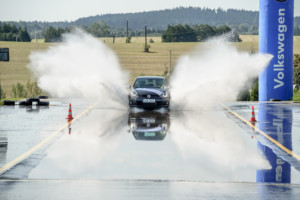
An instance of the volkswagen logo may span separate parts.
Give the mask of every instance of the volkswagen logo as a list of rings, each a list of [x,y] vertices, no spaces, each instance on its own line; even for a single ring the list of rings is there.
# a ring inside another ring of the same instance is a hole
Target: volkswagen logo
[[[147,98],[151,98],[151,95],[147,95]]]
[[[284,2],[288,0],[275,0],[279,2]]]

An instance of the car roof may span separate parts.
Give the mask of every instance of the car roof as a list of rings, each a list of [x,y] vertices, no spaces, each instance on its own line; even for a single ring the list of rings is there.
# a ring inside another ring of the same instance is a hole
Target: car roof
[[[151,78],[160,79],[164,79],[164,77],[158,76],[139,76],[135,79],[146,79]]]

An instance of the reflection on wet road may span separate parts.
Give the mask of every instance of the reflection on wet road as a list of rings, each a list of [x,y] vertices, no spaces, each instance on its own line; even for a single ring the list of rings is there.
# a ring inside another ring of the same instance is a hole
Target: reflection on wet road
[[[103,109],[96,105],[92,110],[72,124],[50,142],[32,154],[26,159],[1,175],[0,188],[2,197],[12,199],[12,194],[17,191],[29,195],[24,191],[31,187],[50,186],[57,191],[59,186],[68,188],[72,185],[77,188],[84,180],[83,188],[87,187],[96,188],[100,185],[107,189],[110,186],[127,197],[128,193],[144,184],[145,191],[156,191],[158,185],[165,189],[174,192],[165,193],[164,199],[170,199],[180,193],[190,197],[192,191],[197,190],[202,192],[193,195],[209,198],[215,198],[212,194],[217,186],[224,195],[226,188],[238,188],[246,193],[234,197],[250,199],[257,198],[264,192],[270,197],[277,192],[276,186],[284,192],[297,194],[300,184],[299,161],[277,145],[281,144],[296,155],[300,155],[299,137],[300,127],[300,107],[292,104],[256,104],[255,108],[258,115],[256,126],[278,142],[274,143],[239,120],[219,106],[213,108],[196,111],[175,111],[159,110],[155,111]],[[16,158],[63,125],[67,114],[68,103],[61,103],[56,106],[34,113],[29,113],[19,108],[2,107],[0,113],[1,124],[6,124],[0,131],[0,163],[2,167]],[[232,110],[245,119],[250,119],[252,105],[245,103],[234,103],[226,105]],[[89,106],[73,103],[73,114],[78,115]],[[267,185],[250,185],[256,183],[286,183],[287,185],[275,185],[271,187]],[[95,193],[92,197],[112,197],[107,193]],[[63,182],[58,180],[70,180],[67,186],[63,186]],[[176,192],[173,188],[182,188]],[[15,178],[17,181],[8,181]],[[139,180],[149,180],[144,182]],[[187,184],[181,187],[183,183]]]
[[[153,112],[150,111],[146,112],[130,112],[128,116],[128,125],[130,130],[129,130],[134,136],[136,140],[163,140],[165,137],[168,131],[170,126],[170,122],[169,113],[165,111],[164,113],[158,112]]]
[[[269,136],[276,140],[280,144],[285,145],[283,146],[292,151],[292,122],[293,118],[292,111],[289,107],[285,107],[277,106],[269,104],[260,104],[259,121],[264,123],[259,123],[259,128],[263,131],[267,132]],[[266,140],[262,139],[262,141],[258,142],[258,147],[264,154],[272,167],[270,170],[257,170],[257,182],[266,182],[287,183],[291,183],[291,165],[289,162],[293,162],[292,160],[293,158],[282,151],[281,152],[274,148],[272,151],[272,146]],[[295,168],[298,170],[300,169],[299,161],[296,160]]]

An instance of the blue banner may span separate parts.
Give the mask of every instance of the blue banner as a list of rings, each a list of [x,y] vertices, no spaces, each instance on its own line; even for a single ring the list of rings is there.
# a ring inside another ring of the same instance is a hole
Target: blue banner
[[[294,0],[260,0],[259,9],[260,16],[259,21],[259,52],[265,54],[271,54],[273,57],[267,68],[259,75],[259,101],[268,101],[272,99],[281,100],[291,100],[293,96],[293,31],[294,9]]]

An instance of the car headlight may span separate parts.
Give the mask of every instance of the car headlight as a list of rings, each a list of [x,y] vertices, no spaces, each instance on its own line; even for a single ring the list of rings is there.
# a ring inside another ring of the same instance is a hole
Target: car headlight
[[[169,97],[169,93],[165,92],[161,95],[164,99],[165,98]]]
[[[133,98],[137,98],[138,96],[137,92],[133,90],[130,94],[130,97]]]
[[[132,131],[136,129],[137,127],[137,126],[136,122],[132,121],[130,124],[130,130]]]

